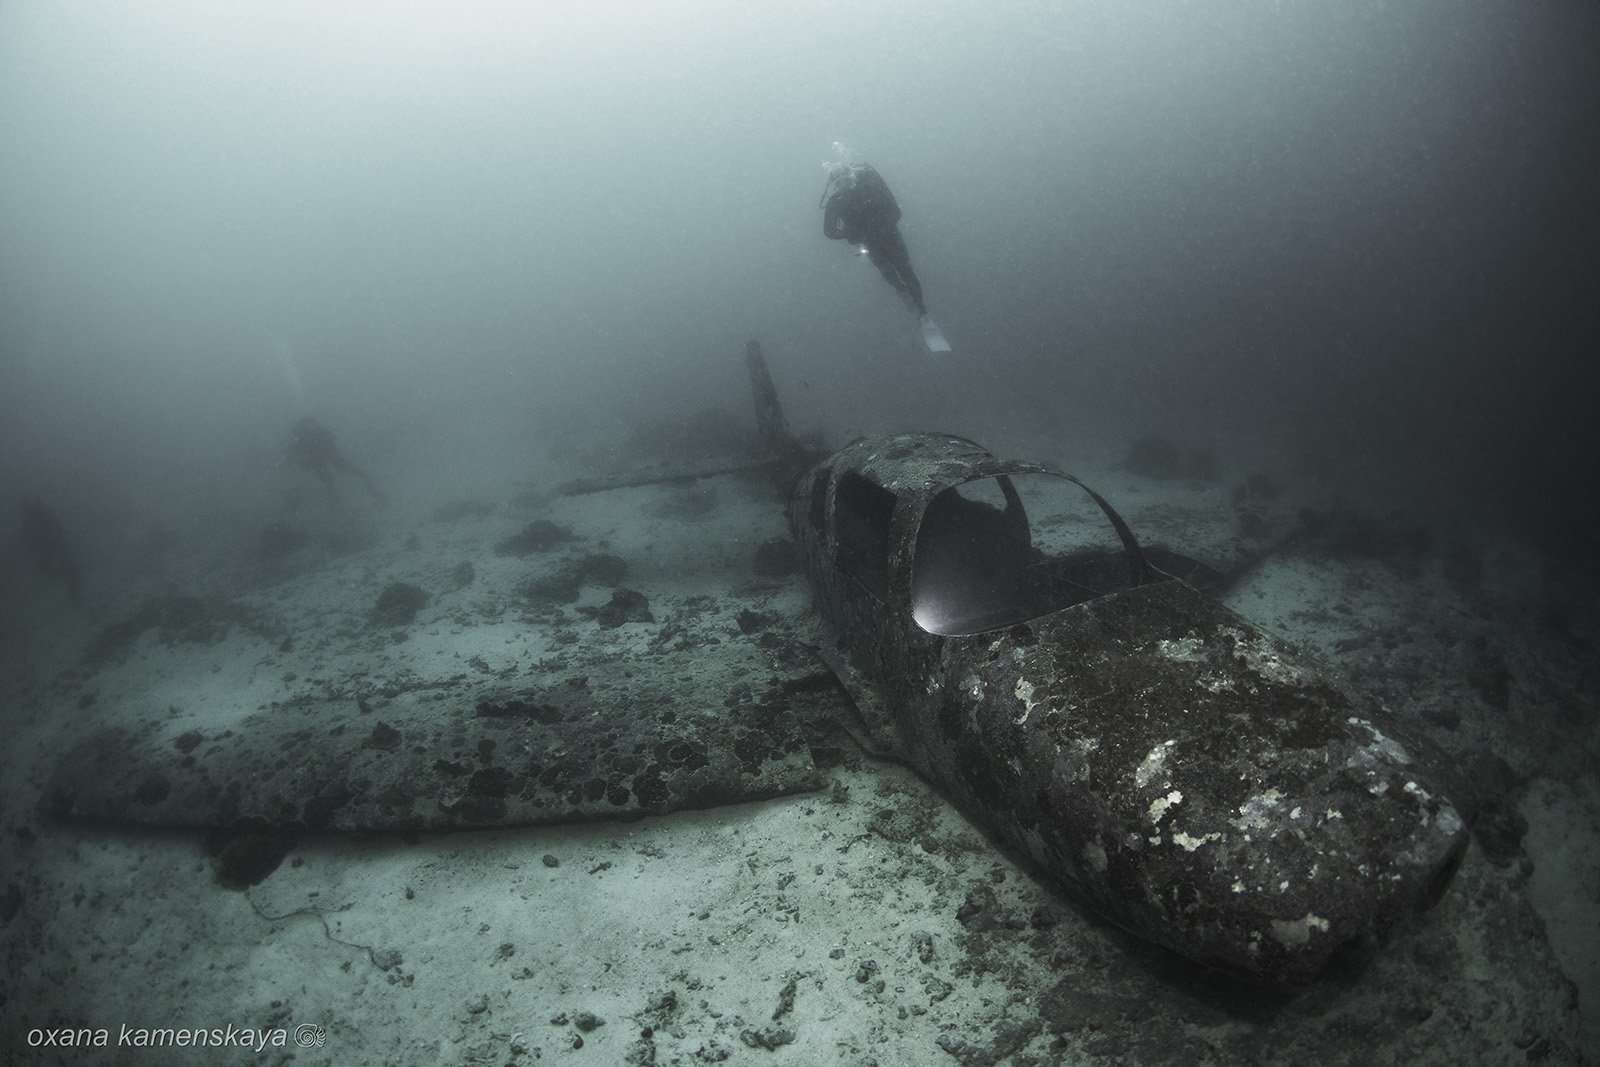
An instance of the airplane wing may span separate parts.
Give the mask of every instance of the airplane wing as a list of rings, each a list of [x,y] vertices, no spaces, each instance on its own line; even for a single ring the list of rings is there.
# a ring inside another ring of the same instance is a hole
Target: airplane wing
[[[246,819],[286,828],[329,831],[438,829],[496,825],[528,825],[651,814],[753,800],[818,788],[822,781],[808,748],[809,723],[844,706],[846,699],[819,663],[775,654],[753,640],[731,639],[719,645],[574,666],[511,681],[432,680],[405,691],[279,704],[226,724],[201,715],[178,715],[90,735],[63,759],[46,794],[46,808],[58,814],[112,822],[225,828]]]

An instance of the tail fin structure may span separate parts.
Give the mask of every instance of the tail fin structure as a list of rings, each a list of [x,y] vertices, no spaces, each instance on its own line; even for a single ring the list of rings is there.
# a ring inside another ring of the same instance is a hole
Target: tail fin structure
[[[753,340],[746,346],[746,360],[751,386],[760,455],[745,458],[727,457],[706,463],[683,466],[655,465],[570,481],[557,487],[559,495],[581,495],[626,487],[684,483],[714,476],[737,473],[766,472],[776,488],[784,492],[800,473],[821,455],[797,439],[790,430],[759,343]]]

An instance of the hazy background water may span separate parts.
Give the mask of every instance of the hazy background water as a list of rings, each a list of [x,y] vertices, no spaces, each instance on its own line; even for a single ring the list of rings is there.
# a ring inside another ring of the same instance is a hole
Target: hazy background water
[[[628,422],[745,397],[738,356],[747,337],[763,339],[795,422],[841,432],[914,426],[1026,438],[1064,425],[1101,431],[1109,449],[1154,429],[1247,470],[1256,462],[1321,471],[1386,501],[1499,523],[1534,505],[1537,529],[1571,547],[1592,543],[1596,485],[1600,5],[1591,2],[1111,3],[397,3],[9,0],[0,4],[0,499],[42,489],[90,531],[251,506],[304,406],[334,425],[346,450],[386,476],[506,477]],[[821,165],[836,139],[877,165],[895,190],[930,307],[960,354],[933,365],[915,342],[914,322],[870,267],[820,235]]]

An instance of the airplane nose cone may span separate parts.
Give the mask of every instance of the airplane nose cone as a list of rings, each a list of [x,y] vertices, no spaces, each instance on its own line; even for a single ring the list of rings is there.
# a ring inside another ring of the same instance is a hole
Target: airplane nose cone
[[[1296,982],[1314,977],[1341,948],[1381,942],[1392,930],[1439,903],[1459,867],[1469,839],[1464,821],[1408,753],[1365,719],[1352,719],[1350,736],[1327,746],[1323,760],[1308,760],[1305,753],[1263,752],[1256,768],[1262,785],[1238,802],[1208,803],[1200,789],[1210,786],[1212,801],[1222,796],[1214,766],[1171,767],[1167,798],[1189,786],[1196,803],[1170,805],[1171,816],[1157,822],[1146,843],[1144,875],[1152,895],[1150,919],[1189,945],[1182,950],[1196,958],[1257,979]],[[1174,885],[1194,887],[1191,902],[1170,891]],[[1186,923],[1207,914],[1216,921]]]
[[[954,737],[943,775],[995,824],[1014,826],[1014,837],[1068,889],[1117,922],[1198,961],[1257,981],[1290,984],[1310,979],[1345,945],[1374,943],[1441,899],[1459,865],[1468,837],[1465,822],[1447,796],[1448,762],[1402,731],[1384,710],[1309,667],[1288,647],[1174,584],[1096,601],[1031,624],[1027,639],[1012,631],[961,647],[968,658],[939,723]]]

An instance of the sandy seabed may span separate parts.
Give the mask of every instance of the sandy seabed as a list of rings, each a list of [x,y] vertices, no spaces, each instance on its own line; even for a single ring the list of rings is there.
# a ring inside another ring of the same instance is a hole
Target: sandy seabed
[[[1457,544],[1447,531],[1418,538],[1383,524],[1291,543],[1264,558],[1228,593],[1229,606],[1340,670],[1472,769],[1501,815],[1493,849],[1476,842],[1441,904],[1375,954],[1289,994],[1264,993],[1221,980],[1092,918],[994,843],[913,773],[844,747],[826,762],[823,789],[771,800],[632,820],[411,835],[301,835],[276,871],[243,892],[220,887],[203,832],[64,822],[39,810],[62,753],[89,730],[179,713],[227,721],[322,690],[522,672],[575,648],[642,670],[661,628],[747,641],[738,612],[793,619],[809,610],[803,579],[752,580],[755,547],[786,532],[780,508],[734,478],[687,489],[635,488],[592,497],[514,502],[512,490],[442,513],[447,497],[366,514],[297,518],[307,542],[265,561],[254,535],[224,535],[103,587],[74,612],[46,585],[22,580],[3,648],[6,731],[0,813],[0,1058],[6,1063],[603,1064],[1366,1064],[1578,1063],[1600,1043],[1600,805],[1595,602],[1563,602],[1533,554],[1512,544]],[[1077,472],[1115,501],[1143,540],[1234,562],[1291,526],[1309,491],[1267,501],[1248,541],[1230,482],[1159,481],[1077,465]],[[530,606],[525,586],[592,551],[620,556],[656,620],[605,628],[581,608],[603,605],[611,589],[586,585],[577,603]],[[231,607],[202,641],[148,627],[112,650],[94,640],[153,596],[178,593]],[[367,617],[383,588],[403,580],[430,594],[412,624],[374,629]],[[539,517],[570,528],[577,540],[521,557],[496,555],[494,545]]]

